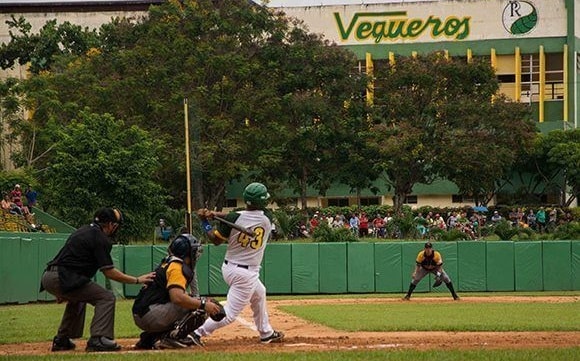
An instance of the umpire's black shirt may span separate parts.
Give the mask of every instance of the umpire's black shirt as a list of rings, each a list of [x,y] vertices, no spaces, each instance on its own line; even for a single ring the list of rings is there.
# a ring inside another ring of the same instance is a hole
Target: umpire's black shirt
[[[99,225],[91,224],[82,227],[70,235],[65,244],[54,259],[48,263],[48,266],[58,266],[59,270],[64,267],[69,271],[90,278],[94,277],[97,271],[114,268],[114,265],[110,253],[113,245],[109,238],[101,229]]]

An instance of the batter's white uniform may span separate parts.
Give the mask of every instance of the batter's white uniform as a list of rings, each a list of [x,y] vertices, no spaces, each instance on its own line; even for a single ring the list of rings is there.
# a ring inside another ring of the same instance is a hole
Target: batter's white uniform
[[[217,237],[227,241],[227,249],[222,267],[223,278],[229,286],[225,308],[226,317],[219,322],[214,321],[208,317],[204,324],[194,332],[200,336],[208,336],[217,329],[232,323],[249,303],[252,309],[254,322],[261,338],[269,337],[274,331],[269,321],[266,303],[266,289],[259,278],[259,274],[266,245],[271,233],[272,223],[262,210],[245,210],[237,212],[231,212],[225,218],[229,221],[253,230],[255,237],[251,237],[222,223],[217,229],[215,233]]]

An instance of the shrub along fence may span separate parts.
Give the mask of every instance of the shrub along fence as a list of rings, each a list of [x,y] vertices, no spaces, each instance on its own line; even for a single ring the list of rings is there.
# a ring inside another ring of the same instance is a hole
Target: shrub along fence
[[[333,294],[356,293],[404,293],[409,284],[417,253],[423,248],[423,242],[409,241],[376,243],[270,243],[266,250],[261,275],[269,294]],[[433,247],[442,254],[445,269],[460,292],[580,290],[580,241],[460,241],[456,242],[436,242]],[[50,301],[55,298],[45,292],[39,292],[40,277],[48,261],[54,257],[68,236],[63,234],[0,234],[0,304]],[[150,271],[166,254],[166,246],[154,245],[132,246],[117,245],[113,249],[112,254],[116,267],[129,274],[136,275]],[[217,246],[206,245],[197,266],[198,277],[201,293],[206,295],[224,296],[228,289],[221,276],[221,267],[226,249],[224,245]],[[99,271],[95,280],[99,283],[108,287],[119,297],[135,297],[139,290],[140,285],[126,285],[106,280]],[[415,292],[448,292],[445,287],[431,289],[433,278],[422,280]]]

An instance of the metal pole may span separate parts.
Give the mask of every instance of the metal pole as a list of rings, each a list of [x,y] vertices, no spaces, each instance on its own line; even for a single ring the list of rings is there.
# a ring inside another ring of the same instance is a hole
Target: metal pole
[[[190,161],[189,138],[189,130],[188,107],[188,99],[184,97],[184,111],[185,133],[185,147],[186,171],[187,193],[187,200],[186,225],[187,231],[191,233],[192,227],[192,216],[191,193],[191,182]]]

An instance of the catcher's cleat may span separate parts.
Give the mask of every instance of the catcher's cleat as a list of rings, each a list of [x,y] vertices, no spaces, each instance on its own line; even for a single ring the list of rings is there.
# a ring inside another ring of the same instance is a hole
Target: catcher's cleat
[[[190,346],[196,346],[201,347],[205,346],[201,339],[201,336],[198,335],[194,332],[193,332],[187,336],[188,341],[189,339]]]
[[[261,338],[260,342],[264,344],[281,342],[284,337],[284,334],[281,332],[277,331],[273,331],[273,332],[269,337]]]
[[[175,349],[186,348],[189,346],[180,340],[169,337],[165,337],[158,341],[155,345],[156,348],[161,349]]]
[[[137,350],[151,350],[156,349],[156,348],[155,344],[159,336],[159,333],[142,332],[139,341],[134,345],[134,349]]]
[[[52,348],[51,346],[51,351],[55,352],[56,351],[66,351],[73,350],[77,347],[76,346],[71,339],[67,337],[63,337],[55,336],[53,339]]]

